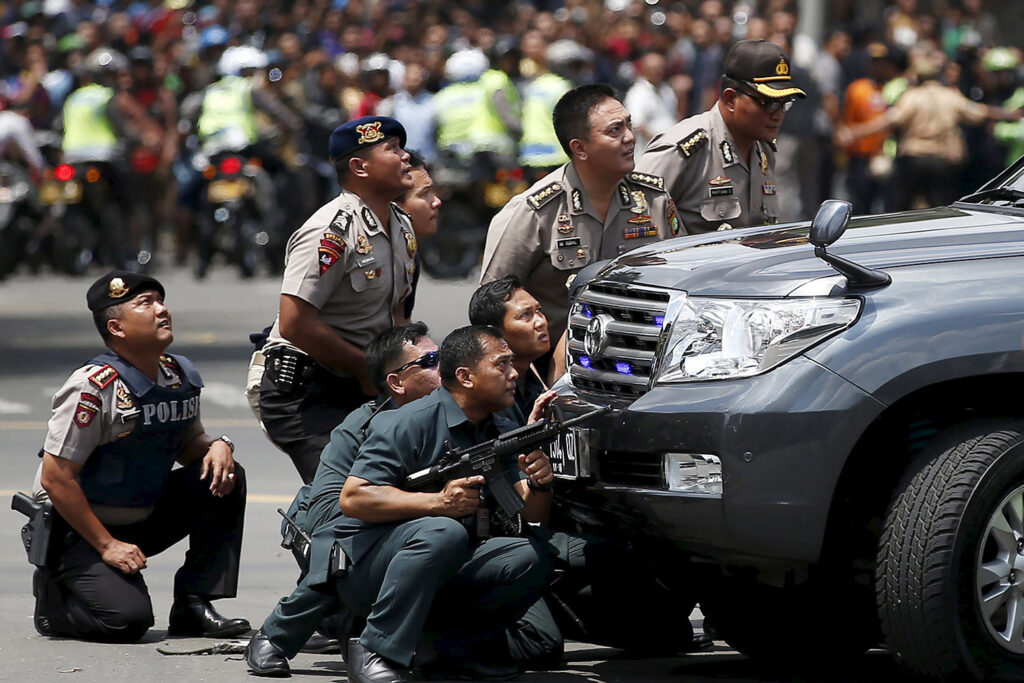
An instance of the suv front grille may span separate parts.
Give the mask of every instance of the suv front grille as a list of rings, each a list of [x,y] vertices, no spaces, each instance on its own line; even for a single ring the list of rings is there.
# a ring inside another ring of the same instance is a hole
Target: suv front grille
[[[669,291],[626,284],[596,282],[588,285],[580,295],[570,315],[567,348],[573,385],[584,390],[632,398],[639,397],[647,391],[669,300]]]

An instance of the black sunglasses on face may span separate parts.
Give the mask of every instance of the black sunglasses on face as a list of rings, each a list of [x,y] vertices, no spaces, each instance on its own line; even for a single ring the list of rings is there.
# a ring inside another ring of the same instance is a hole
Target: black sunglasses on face
[[[768,100],[764,99],[752,91],[742,88],[736,90],[741,94],[745,95],[757,102],[764,112],[770,115],[774,114],[781,110],[787,112],[791,109],[795,101],[793,98],[781,100],[777,99]]]
[[[416,366],[426,369],[438,366],[439,358],[437,351],[432,351],[424,354],[419,357],[408,362],[391,371],[389,374],[396,374],[411,367]]]

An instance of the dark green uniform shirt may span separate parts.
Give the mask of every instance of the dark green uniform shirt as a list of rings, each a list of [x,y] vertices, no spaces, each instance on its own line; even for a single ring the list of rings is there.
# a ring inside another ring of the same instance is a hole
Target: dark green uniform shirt
[[[317,471],[311,486],[309,507],[305,529],[311,531],[341,514],[339,504],[340,493],[360,447],[364,443],[366,429],[371,418],[381,405],[376,400],[363,405],[348,415],[342,423],[332,431],[329,442],[322,453]],[[385,410],[395,405],[389,399],[381,410]]]
[[[439,388],[427,396],[396,409],[381,414],[371,421],[365,441],[361,447],[349,474],[365,480],[374,485],[404,488],[408,475],[436,464],[446,452],[446,441],[455,449],[469,447],[493,438],[506,431],[516,428],[516,424],[498,415],[493,415],[478,426],[469,420],[446,388]],[[380,539],[380,533],[393,523],[381,524],[362,521],[342,515],[334,526],[339,543],[354,564]],[[511,475],[516,481],[524,476],[515,461],[507,464]]]

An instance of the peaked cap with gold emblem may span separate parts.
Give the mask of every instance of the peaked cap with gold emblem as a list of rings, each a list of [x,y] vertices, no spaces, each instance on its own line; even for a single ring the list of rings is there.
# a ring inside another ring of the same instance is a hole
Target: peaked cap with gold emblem
[[[792,84],[790,59],[779,46],[766,40],[745,40],[737,43],[730,49],[724,60],[724,75],[729,78],[746,83],[763,96],[774,98],[806,97],[806,93]]]
[[[130,300],[143,291],[156,290],[161,297],[165,297],[165,290],[161,283],[151,276],[125,270],[114,270],[102,276],[89,287],[86,295],[88,308],[94,312]]]

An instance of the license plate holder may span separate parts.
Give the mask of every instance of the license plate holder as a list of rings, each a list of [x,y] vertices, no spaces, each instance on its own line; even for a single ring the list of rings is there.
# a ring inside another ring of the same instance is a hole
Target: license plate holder
[[[572,480],[589,475],[590,436],[589,429],[573,427],[553,441],[549,450],[549,458],[554,476],[561,479]]]

